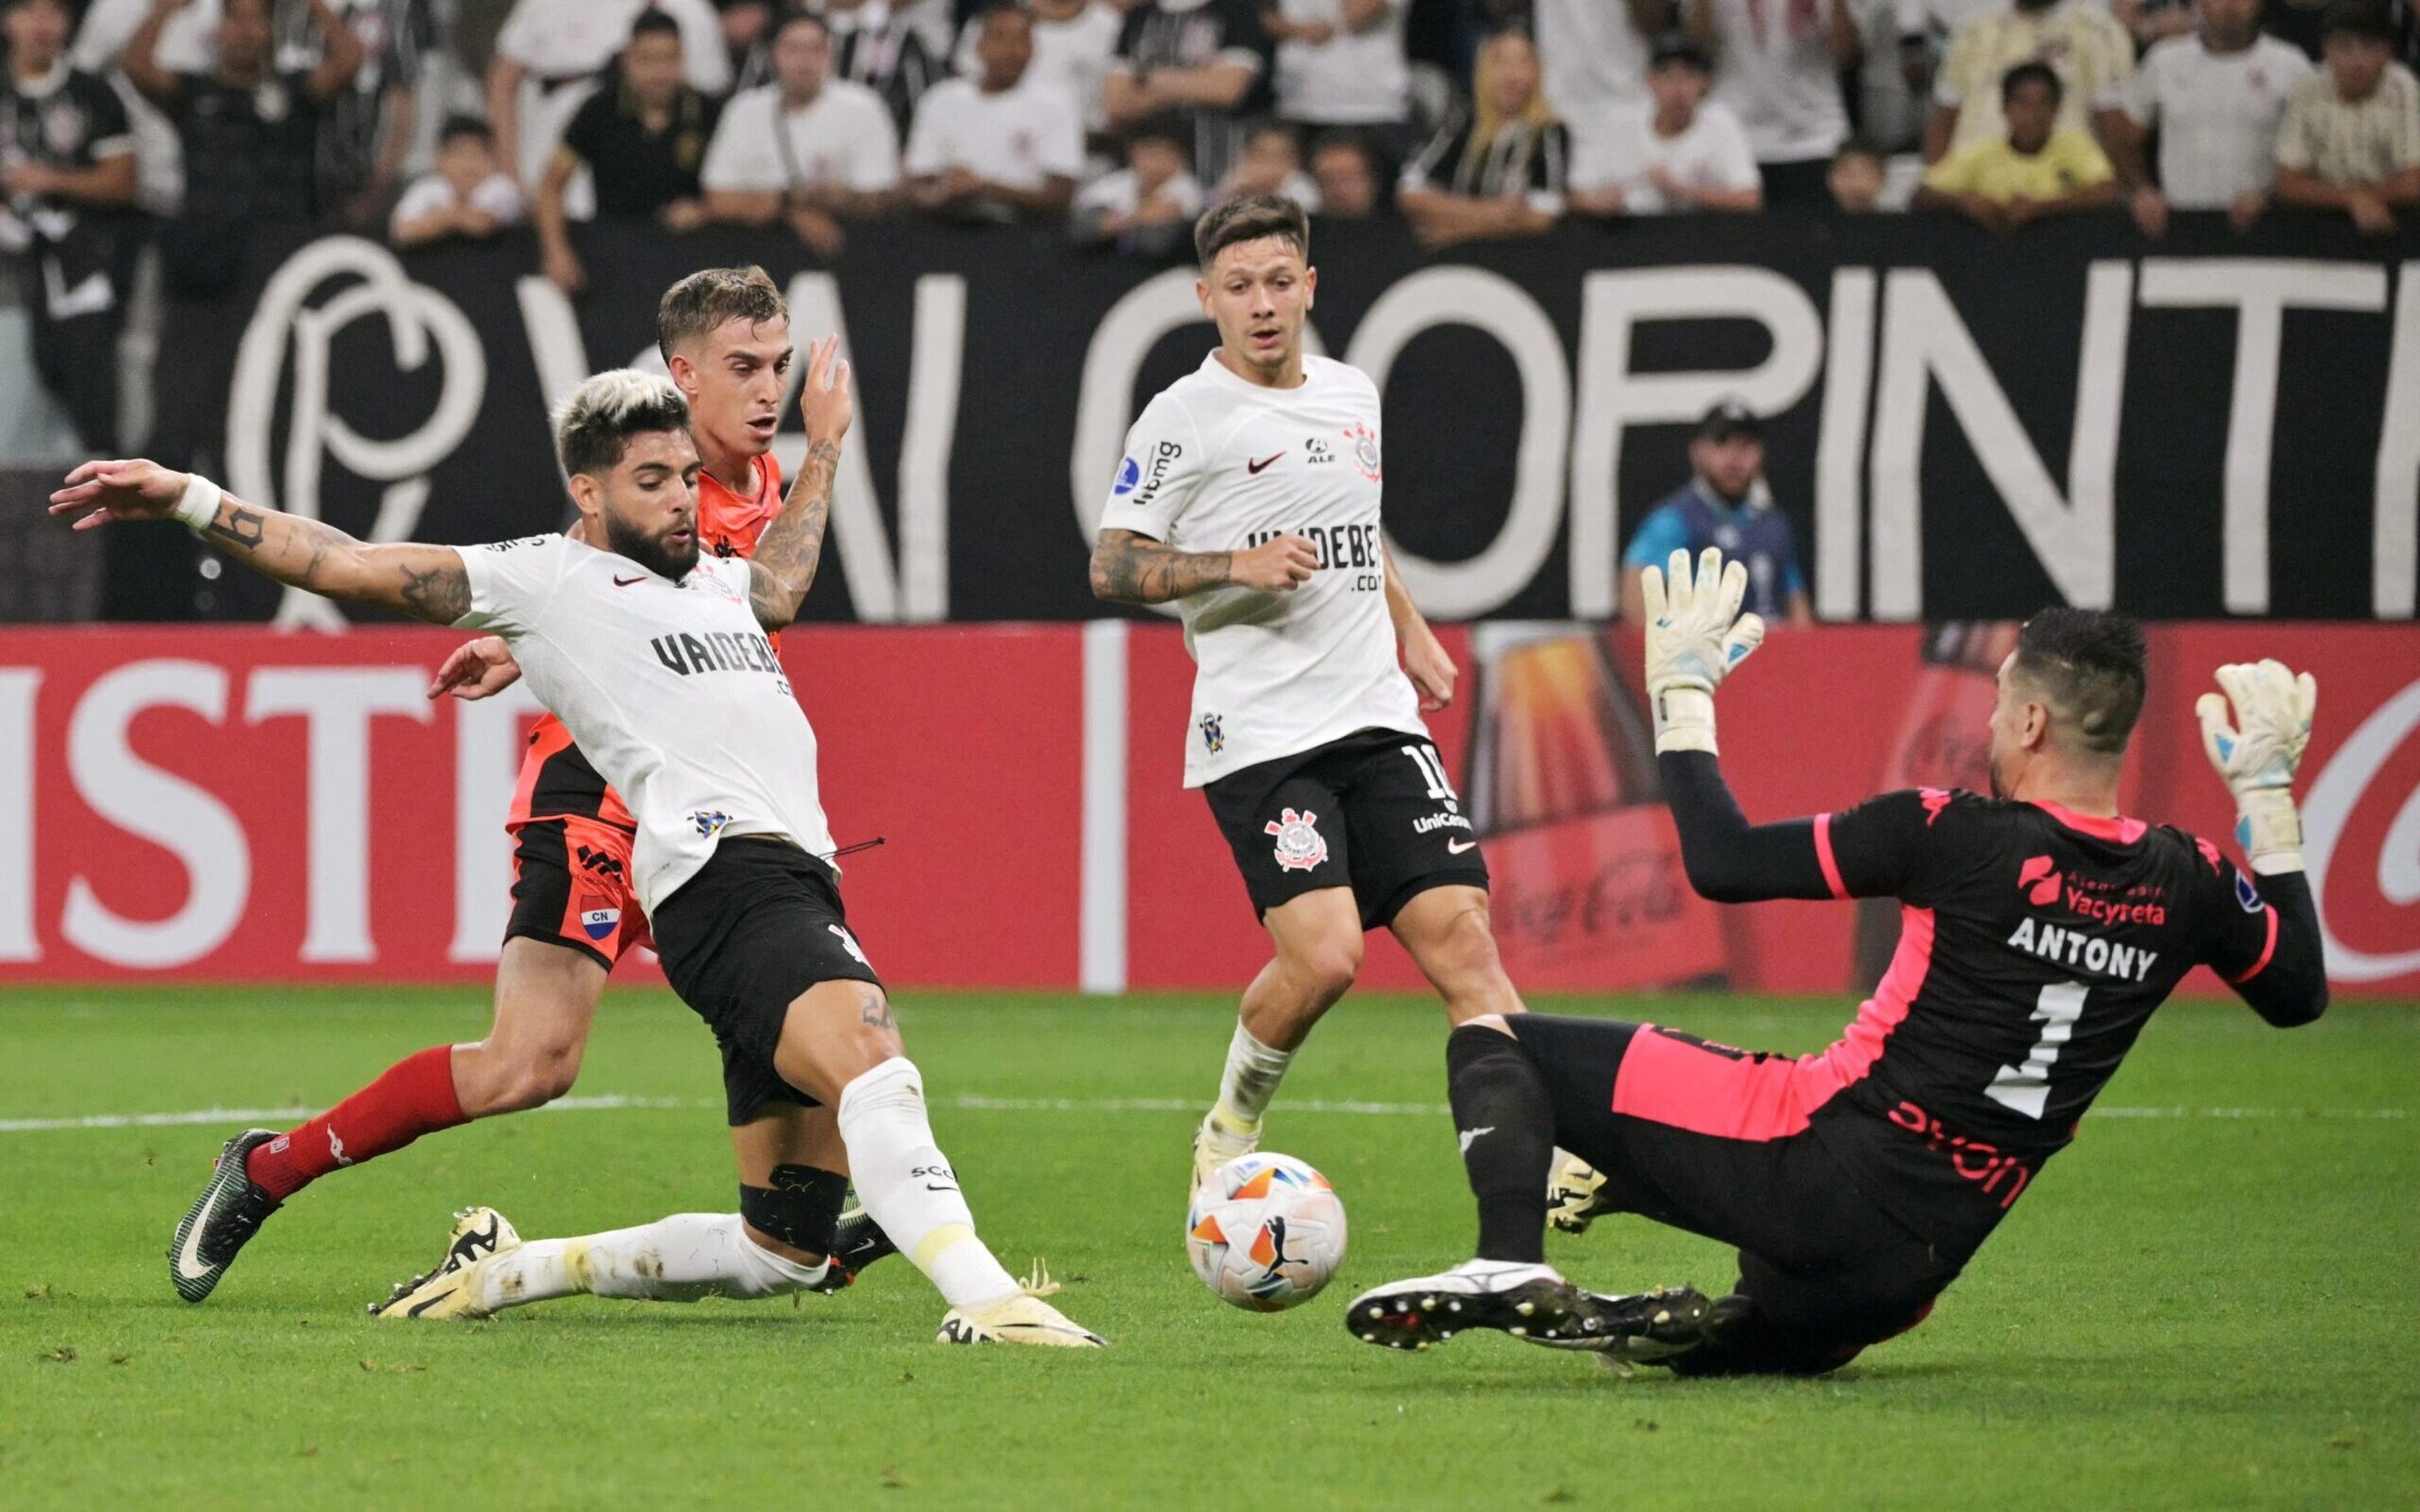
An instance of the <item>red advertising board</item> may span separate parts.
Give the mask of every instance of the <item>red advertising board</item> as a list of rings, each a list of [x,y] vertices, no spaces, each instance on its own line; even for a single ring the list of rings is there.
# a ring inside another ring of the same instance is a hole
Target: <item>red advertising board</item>
[[[509,853],[500,828],[531,706],[520,696],[475,706],[424,699],[425,680],[457,637],[411,627],[323,638],[230,628],[12,631],[0,647],[0,980],[479,980],[490,966],[508,903]],[[1098,977],[1086,933],[1109,930],[1112,981],[1233,991],[1265,960],[1265,945],[1205,805],[1180,785],[1190,668],[1174,627],[1137,625],[1122,638],[1122,677],[1086,688],[1092,640],[1081,626],[800,627],[784,636],[784,660],[822,737],[823,787],[837,839],[886,842],[847,862],[851,915],[886,974],[901,984],[1069,988]],[[1717,908],[1687,893],[1636,715],[1636,640],[1618,629],[1492,625],[1448,634],[1465,676],[1457,706],[1433,720],[1435,738],[1479,827],[1495,875],[1498,935],[1518,980],[1532,989],[1589,991],[1718,981],[1745,990],[1851,995],[1888,943],[1889,918],[1830,903]],[[2202,758],[2191,705],[2218,662],[2269,655],[2319,677],[2319,721],[2301,782],[2311,866],[2339,992],[2420,994],[2420,632],[2404,626],[2247,625],[2163,625],[2152,632],[2152,690],[2128,771],[2128,810],[2226,841],[2232,808]],[[1751,819],[1820,812],[1907,781],[1976,780],[1990,665],[2005,643],[1991,627],[1866,626],[1776,634],[1721,695],[1724,766]],[[1384,935],[1373,937],[1365,983],[1412,988],[1419,974]],[[1125,865],[1087,880],[1087,832],[1122,836]]]

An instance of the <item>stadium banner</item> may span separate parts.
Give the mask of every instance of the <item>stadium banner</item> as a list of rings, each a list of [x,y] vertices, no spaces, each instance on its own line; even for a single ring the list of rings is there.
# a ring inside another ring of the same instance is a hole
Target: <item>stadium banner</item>
[[[415,626],[309,637],[233,627],[18,630],[0,642],[0,980],[478,981],[491,970],[508,909],[511,850],[502,829],[533,704],[521,689],[475,704],[425,698],[427,681],[458,636]],[[1180,786],[1191,666],[1173,626],[1112,624],[1091,626],[801,626],[783,636],[783,658],[820,733],[822,790],[839,841],[883,841],[845,862],[851,924],[897,986],[1238,989],[1265,960],[1266,944],[1202,799]],[[1717,908],[1689,891],[1656,785],[1629,632],[1568,622],[1495,622],[1446,633],[1465,678],[1434,735],[1493,868],[1498,935],[1517,980],[1532,992],[1604,991],[1706,984],[1847,997],[1871,980],[1896,929],[1889,907],[1812,902]],[[2191,705],[2217,664],[2269,655],[2318,674],[2320,717],[2301,780],[2309,864],[2338,992],[2420,995],[2420,671],[2408,630],[2387,626],[2187,624],[2152,629],[2152,687],[2123,791],[2127,811],[2228,842],[2233,810],[2202,754]],[[1982,782],[1982,719],[2009,626],[1984,623],[1777,632],[1719,700],[1726,771],[1749,816],[1765,820],[1838,809],[1891,785]],[[1420,979],[1388,936],[1373,935],[1364,984],[1415,989]],[[659,980],[642,958],[619,980]]]
[[[1373,374],[1386,392],[1389,532],[1404,571],[1434,615],[1606,618],[1619,607],[1621,546],[1656,501],[1686,481],[1688,430],[1712,401],[1733,394],[1769,417],[1770,479],[1823,618],[1894,622],[2019,616],[2050,600],[2123,607],[2153,617],[2411,618],[2420,567],[2420,234],[2376,241],[2330,220],[2274,215],[2241,237],[2196,216],[2150,243],[2118,215],[2061,218],[2000,240],[1944,217],[1764,216],[1569,225],[1537,241],[1426,253],[1391,224],[1321,224],[1316,343]],[[875,623],[1094,618],[1081,563],[1134,413],[1212,346],[1189,269],[1075,252],[1047,230],[863,226],[835,264],[811,263],[792,236],[721,227],[688,237],[602,224],[581,231],[590,287],[575,300],[537,275],[527,239],[403,253],[345,235],[263,243],[225,337],[226,361],[180,363],[166,376],[173,401],[225,414],[223,478],[236,493],[376,534],[473,543],[558,527],[566,514],[545,415],[589,371],[627,363],[659,367],[652,317],[663,288],[701,266],[760,261],[787,287],[798,338],[845,332],[862,400],[837,491],[832,565],[806,606],[809,619]],[[336,627],[334,607],[257,584],[222,584],[217,613]]]

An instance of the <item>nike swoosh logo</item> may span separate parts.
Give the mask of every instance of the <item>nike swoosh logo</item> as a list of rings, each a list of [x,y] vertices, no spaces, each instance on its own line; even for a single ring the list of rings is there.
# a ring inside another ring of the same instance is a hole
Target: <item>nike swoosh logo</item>
[[[1282,450],[1266,458],[1255,461],[1248,460],[1248,473],[1256,475],[1287,454]]]
[[[460,1288],[455,1288],[426,1299],[409,1309],[406,1316],[410,1318],[419,1318],[430,1308],[448,1299]]]
[[[225,1191],[225,1187],[214,1187],[192,1223],[177,1257],[177,1266],[179,1276],[189,1280],[202,1280],[209,1274],[210,1267],[201,1259],[198,1249],[201,1237],[218,1200]]]
[[[1473,841],[1449,841],[1447,847],[1450,854],[1458,855],[1476,848],[1477,842]]]
[[[638,576],[626,579],[616,575],[613,579],[614,586],[629,586],[645,580],[646,575],[643,574]]]

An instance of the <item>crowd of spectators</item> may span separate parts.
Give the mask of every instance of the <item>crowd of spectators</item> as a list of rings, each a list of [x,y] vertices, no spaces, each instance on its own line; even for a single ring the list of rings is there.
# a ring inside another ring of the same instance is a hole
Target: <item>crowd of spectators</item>
[[[256,227],[334,221],[415,247],[534,224],[547,277],[575,292],[585,282],[572,225],[591,217],[649,220],[675,233],[718,222],[789,229],[814,256],[839,255],[856,224],[881,216],[1063,224],[1072,242],[1158,258],[1177,255],[1202,208],[1233,193],[1281,191],[1326,217],[1399,215],[1429,245],[1539,235],[1565,218],[1759,212],[1789,205],[1946,211],[2006,233],[2042,216],[2121,204],[2149,237],[2164,235],[2172,211],[2222,211],[2242,227],[2280,204],[2342,215],[2366,232],[2389,232],[2420,198],[2420,100],[2412,0],[0,0],[8,59],[0,92],[0,252],[15,257],[40,370],[88,437],[116,432],[115,384],[67,356],[114,340],[138,248],[158,245],[165,295],[163,346],[207,363],[233,347],[213,318]],[[162,453],[174,458],[179,417],[161,413]]]

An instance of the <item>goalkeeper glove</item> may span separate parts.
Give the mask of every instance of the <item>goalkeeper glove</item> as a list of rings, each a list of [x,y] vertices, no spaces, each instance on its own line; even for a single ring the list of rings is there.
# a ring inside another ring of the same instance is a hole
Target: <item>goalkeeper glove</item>
[[[2214,674],[2225,694],[2203,693],[2195,705],[2207,754],[2236,799],[2239,814],[2237,837],[2256,873],[2270,874],[2303,871],[2301,829],[2290,786],[2310,737],[2316,697],[2316,681],[2308,671],[2297,676],[2273,658],[2255,663],[2226,664]],[[2230,699],[2236,722],[2227,724]]]
[[[1641,592],[1646,617],[1646,683],[1652,707],[1657,753],[1688,749],[1715,753],[1713,693],[1724,677],[1760,645],[1766,629],[1758,614],[1739,612],[1747,586],[1747,569],[1736,560],[1726,563],[1720,550],[1710,547],[1701,553],[1693,578],[1686,551],[1672,552],[1668,574],[1651,565],[1642,572]]]

